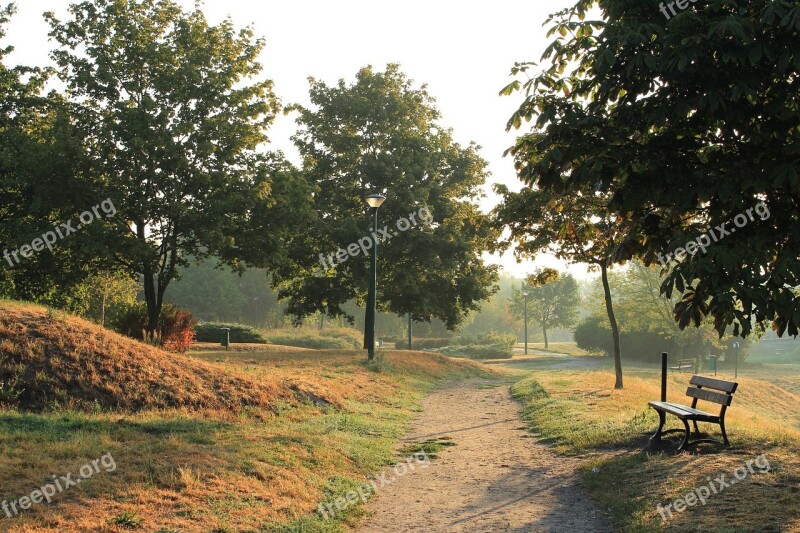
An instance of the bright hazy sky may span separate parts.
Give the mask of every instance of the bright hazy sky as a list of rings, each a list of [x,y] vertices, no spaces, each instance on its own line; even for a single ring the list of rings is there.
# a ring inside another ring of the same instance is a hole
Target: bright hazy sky
[[[301,0],[274,2],[251,0],[205,0],[203,9],[210,21],[215,24],[229,15],[237,27],[252,25],[257,35],[266,37],[267,45],[261,57],[265,76],[275,81],[275,91],[284,103],[308,103],[308,77],[312,76],[332,84],[341,78],[351,81],[360,67],[370,65],[381,70],[389,63],[399,63],[403,71],[418,84],[426,83],[442,115],[441,124],[452,129],[456,140],[465,144],[473,140],[482,146],[481,155],[489,162],[492,175],[489,182],[502,182],[515,189],[519,187],[511,159],[503,156],[503,151],[513,143],[514,135],[505,132],[506,121],[520,101],[520,96],[500,97],[497,92],[510,81],[509,72],[515,61],[539,60],[548,42],[543,24],[549,14],[570,6],[575,0],[499,0],[492,2],[439,2],[415,0],[392,4],[372,1],[339,0],[335,1]],[[7,36],[0,45],[16,47],[8,62],[32,65],[50,65],[49,53],[54,47],[41,13],[52,10],[64,21],[69,0],[24,0],[17,2],[18,12],[12,19]],[[293,116],[280,116],[269,135],[275,148],[282,149],[297,163],[299,158],[289,139],[295,128]],[[506,272],[521,277],[539,265],[564,267],[551,257],[519,264],[510,255],[488,260],[502,265]],[[587,276],[585,267],[575,266],[569,269],[578,277]],[[482,206],[488,211],[498,200],[489,195]],[[187,8],[193,7],[193,0],[179,0]]]

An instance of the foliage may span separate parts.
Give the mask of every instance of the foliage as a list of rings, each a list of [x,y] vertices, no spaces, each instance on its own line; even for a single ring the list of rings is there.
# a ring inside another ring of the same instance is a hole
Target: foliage
[[[522,291],[528,291],[527,302],[528,317],[540,326],[543,333],[545,348],[549,346],[548,341],[547,330],[558,327],[569,328],[576,322],[580,298],[578,285],[572,274],[561,274],[551,269],[540,269],[529,276],[526,284],[520,289],[514,291],[510,301],[511,312],[518,317],[524,317],[525,309],[525,296]]]
[[[69,120],[69,108],[63,98],[54,92],[45,96],[43,92],[51,74],[49,70],[21,66],[7,67],[5,61],[14,47],[0,47],[0,253],[0,296],[37,302],[79,312],[84,307],[80,285],[92,271],[103,268],[102,262],[78,251],[92,247],[87,231],[58,242],[52,249],[44,248],[26,258],[21,255],[20,247],[33,244],[35,239],[59,224],[70,220],[98,199],[82,175],[82,144]],[[5,29],[15,11],[12,4],[0,9],[0,39],[5,37]],[[65,192],[65,183],[71,183],[70,189]]]
[[[608,355],[612,353],[613,348],[607,324],[603,317],[595,314],[586,317],[577,324],[574,333],[574,340],[579,348],[588,352],[601,352]]]
[[[220,265],[215,257],[208,260],[182,268],[178,270],[179,279],[172,283],[166,293],[165,297],[177,304],[192,310],[194,314],[204,321],[217,322],[239,322],[258,327],[281,327],[283,319],[283,304],[279,303],[276,294],[270,289],[267,271],[260,269],[248,269],[236,272],[224,265]]]
[[[553,16],[550,34],[556,36],[543,55],[547,64],[532,74],[532,64],[518,64],[512,72],[528,78],[512,82],[503,92],[524,91],[521,105],[508,122],[511,128],[532,120],[536,131],[520,138],[513,152],[522,181],[550,196],[568,198],[594,190],[606,195],[607,214],[627,222],[628,229],[611,250],[615,262],[639,256],[650,264],[725,223],[730,234],[714,240],[700,253],[680,254],[660,288],[667,297],[681,296],[673,312],[682,328],[711,317],[720,336],[731,325],[734,334],[750,334],[753,324],[796,336],[800,322],[800,298],[794,287],[800,286],[800,211],[800,166],[797,147],[800,136],[800,109],[797,105],[800,28],[796,2],[767,0],[716,2],[685,11],[667,21],[653,4],[645,2],[579,0],[574,6]],[[733,228],[732,220],[762,202],[768,218],[752,216],[745,226]],[[599,19],[586,13],[599,8]]]
[[[437,352],[452,356],[456,356],[467,357],[473,359],[508,359],[513,356],[513,352],[508,349],[504,344],[488,344],[484,345],[478,344],[469,344],[471,345],[450,346],[436,350]]]
[[[268,212],[275,206],[269,191],[286,175],[281,157],[257,151],[267,141],[266,130],[280,107],[268,80],[252,81],[262,70],[257,60],[265,41],[254,38],[251,28],[236,31],[229,19],[217,26],[210,26],[198,6],[188,13],[170,0],[89,0],[70,6],[71,21],[61,22],[51,12],[45,15],[51,26],[51,36],[60,47],[52,53],[71,99],[75,124],[86,144],[89,174],[99,177],[97,185],[119,210],[115,217],[97,231],[106,230],[96,239],[128,273],[142,275],[148,311],[148,331],[156,330],[166,289],[190,256],[201,259],[214,254],[238,267],[237,237],[255,219],[250,212]],[[262,243],[265,253],[274,252],[266,243]]]
[[[318,332],[318,334],[327,337],[338,338],[347,340],[353,344],[353,346],[357,348],[362,346],[363,342],[363,332],[350,328],[343,327],[339,328],[326,328]]]
[[[482,333],[484,334],[464,335],[458,337],[446,347],[435,350],[440,353],[444,353],[448,355],[463,356],[469,357],[475,359],[488,359],[511,358],[513,354],[513,350],[516,344],[516,335],[506,334],[494,332]]]
[[[189,311],[169,303],[163,307],[160,319],[160,332],[162,337],[161,342],[164,348],[183,353],[189,348],[194,341],[194,328],[198,321]]]
[[[194,342],[195,334],[194,329],[198,321],[189,311],[168,302],[164,305],[160,315],[157,329],[153,333],[147,329],[149,317],[147,306],[144,302],[136,302],[116,317],[112,325],[114,330],[126,336],[180,352],[184,352]]]
[[[453,337],[439,338],[427,338],[413,337],[412,335],[412,350],[420,350],[440,348],[451,345],[453,342]],[[394,339],[397,349],[407,349],[408,345],[408,338],[399,337]]]
[[[233,323],[204,322],[196,325],[194,331],[196,336],[197,342],[207,342],[220,343],[222,332],[222,328],[230,328],[230,343],[249,343],[266,344],[268,342],[263,333],[249,325]]]
[[[348,349],[361,348],[363,341],[361,338],[347,338],[339,336],[329,336],[307,332],[288,332],[284,333],[273,333],[268,336],[268,342],[272,344],[317,349]]]
[[[83,284],[86,290],[87,302],[87,310],[81,315],[105,326],[106,319],[113,320],[116,314],[133,304],[139,291],[139,283],[124,272],[116,271],[108,271],[92,274]]]
[[[516,337],[513,335],[506,334],[490,331],[490,332],[478,334],[462,335],[456,338],[455,342],[451,343],[452,345],[459,346],[464,346],[476,344],[484,345],[493,344],[503,345],[510,349],[514,347],[516,343]]]
[[[656,269],[644,266],[641,262],[633,261],[626,270],[610,276],[610,283],[616,295],[616,309],[622,325],[620,330],[622,353],[626,359],[656,362],[660,353],[667,350],[673,358],[705,356],[709,354],[725,354],[729,352],[735,339],[729,336],[720,339],[709,320],[696,328],[681,329],[672,317],[673,301],[666,299],[659,293],[660,275]],[[579,347],[588,351],[602,351],[608,354],[612,353],[608,323],[601,316],[601,305],[590,305],[593,314],[585,318],[575,330],[575,340]],[[748,339],[738,339],[744,352],[749,344]],[[602,300],[602,295],[597,295],[593,300]]]
[[[465,333],[481,333],[491,331],[495,331],[507,333],[518,333],[523,322],[512,312],[508,303],[514,292],[516,286],[520,281],[510,276],[501,274],[498,282],[499,290],[486,301],[481,303],[480,309],[471,313],[460,326],[459,331]]]
[[[399,233],[379,245],[378,302],[380,310],[405,316],[410,313],[416,322],[428,322],[438,317],[452,330],[491,293],[497,278],[496,267],[484,265],[480,255],[498,236],[477,204],[487,174],[485,161],[479,157],[474,144],[464,147],[453,141],[451,132],[438,123],[439,114],[424,86],[418,88],[393,64],[380,73],[367,66],[359,71],[353,84],[341,80],[335,87],[311,78],[310,97],[312,107],[293,106],[300,129],[293,139],[303,158],[303,171],[320,192],[314,196],[317,219],[305,233],[306,239],[291,253],[297,265],[276,275],[281,297],[288,298],[288,312],[299,318],[321,311],[331,316],[349,316],[343,306],[348,300],[364,301],[368,289],[369,259],[363,253],[332,268],[323,268],[319,258],[370,237],[371,225],[368,209],[362,197],[371,192],[387,192],[388,198],[379,211],[381,227],[393,232],[397,221],[415,212],[418,226]],[[428,209],[433,221],[421,215],[422,208]]]

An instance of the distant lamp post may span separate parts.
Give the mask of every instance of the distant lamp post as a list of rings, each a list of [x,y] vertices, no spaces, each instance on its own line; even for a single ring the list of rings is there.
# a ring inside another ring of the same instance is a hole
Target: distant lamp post
[[[370,361],[374,359],[375,347],[375,325],[376,303],[377,265],[377,253],[378,243],[377,239],[378,223],[378,210],[384,202],[386,198],[383,194],[369,194],[365,199],[372,212],[373,223],[371,264],[370,269],[370,277],[365,325],[364,346],[368,351],[368,358]]]
[[[524,299],[524,352],[527,356],[528,352],[528,315],[527,311],[528,309],[527,300],[530,291],[526,289],[523,289],[522,292]]]
[[[733,343],[733,345],[735,352],[735,379],[738,378],[738,374],[739,354],[739,346],[740,346],[738,342]]]

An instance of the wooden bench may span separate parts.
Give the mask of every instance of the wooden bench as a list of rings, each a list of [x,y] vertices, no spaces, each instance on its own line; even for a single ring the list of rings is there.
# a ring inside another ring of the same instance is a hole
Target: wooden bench
[[[648,405],[658,412],[660,420],[659,427],[651,438],[651,442],[658,442],[663,434],[668,432],[662,431],[666,418],[667,413],[675,416],[683,422],[685,429],[685,435],[677,450],[682,452],[689,442],[690,434],[689,420],[693,422],[695,433],[700,433],[696,422],[705,422],[717,424],[720,426],[724,444],[729,445],[725,427],[725,414],[732,401],[732,396],[738,387],[738,383],[695,375],[691,379],[686,394],[693,399],[690,406],[667,402],[651,401]],[[696,409],[698,400],[702,400],[721,405],[720,413],[716,415]],[[710,439],[700,439],[693,442],[718,442]]]
[[[683,370],[687,370],[694,374],[695,365],[695,361],[692,359],[679,359],[676,365],[669,367],[671,371],[679,370],[679,372],[683,372]]]

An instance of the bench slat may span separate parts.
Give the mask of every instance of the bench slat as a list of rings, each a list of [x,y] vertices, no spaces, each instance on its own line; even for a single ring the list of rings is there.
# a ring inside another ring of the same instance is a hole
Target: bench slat
[[[701,387],[713,389],[726,392],[731,394],[735,392],[738,386],[738,383],[721,380],[713,378],[696,375],[690,379],[690,384]]]
[[[710,390],[702,389],[694,387],[688,387],[686,394],[690,397],[695,398],[725,406],[731,406],[732,396],[730,395]]]
[[[665,402],[658,402],[652,401],[648,404],[655,409],[669,413],[681,419],[715,422],[719,423],[720,417],[706,412],[683,405]]]

